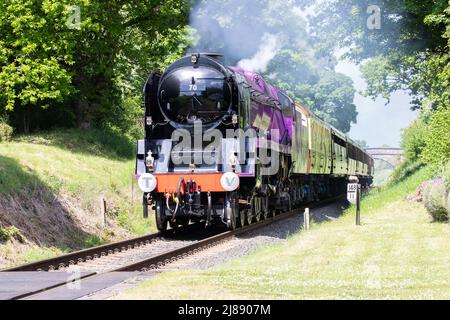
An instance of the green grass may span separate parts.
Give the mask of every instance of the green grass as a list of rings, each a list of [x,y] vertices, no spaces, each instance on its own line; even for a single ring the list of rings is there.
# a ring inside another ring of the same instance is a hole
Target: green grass
[[[10,143],[0,143],[0,196],[5,197],[27,198],[31,201],[38,200],[33,198],[34,194],[45,194],[49,199],[56,197],[60,199],[63,195],[70,200],[72,205],[92,215],[99,210],[99,200],[102,195],[106,198],[108,206],[108,218],[113,220],[134,234],[142,234],[154,231],[153,220],[144,220],[142,217],[140,192],[135,184],[132,195],[132,184],[134,172],[134,142],[110,132],[95,130],[59,130],[15,137]],[[80,236],[74,233],[74,241],[81,247],[87,247],[103,243],[104,239],[99,235]],[[38,201],[47,201],[41,197]]]
[[[31,262],[38,261],[48,259],[53,257],[68,253],[70,251],[68,250],[62,250],[59,248],[52,247],[42,248],[37,247],[33,248],[30,248],[24,251],[21,258],[22,260],[21,262],[25,264],[28,263],[33,263]]]
[[[283,244],[263,248],[248,256],[234,260],[210,271],[175,271],[157,276],[137,287],[120,294],[117,299],[161,299],[450,299],[450,225],[431,223],[428,215],[421,204],[408,202],[404,197],[431,175],[425,168],[403,180],[401,184],[390,186],[366,195],[362,208],[362,227],[355,227],[354,208],[349,208],[343,217],[334,221],[313,225],[311,231],[297,234]]]
[[[371,190],[368,194],[365,195],[362,204],[362,210],[367,213],[380,209],[387,204],[400,200],[410,193],[414,192],[421,183],[429,179],[433,176],[433,172],[429,168],[425,167],[410,174],[398,183],[392,182],[388,185],[384,187]],[[354,207],[350,207],[346,212],[354,212]]]
[[[128,191],[131,181],[131,177],[134,170],[134,161],[115,156],[105,151],[106,149],[94,144],[90,146],[91,135],[87,134],[88,139],[82,141],[79,135],[74,135],[74,140],[71,140],[71,133],[59,131],[54,133],[31,136],[23,136],[12,142],[0,144],[0,168],[1,172],[0,193],[13,193],[25,188],[34,189],[43,185],[55,192],[66,191],[73,195],[77,195],[89,202],[102,191],[111,194],[122,195]],[[61,147],[61,140],[66,140],[67,147]]]

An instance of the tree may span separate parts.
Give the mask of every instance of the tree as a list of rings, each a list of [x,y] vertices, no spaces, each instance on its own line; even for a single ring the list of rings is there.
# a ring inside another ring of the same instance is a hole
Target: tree
[[[187,2],[182,0],[172,0],[122,1],[94,1],[85,8],[86,14],[95,27],[94,33],[88,28],[79,35],[80,39],[77,49],[81,54],[77,54],[74,66],[74,81],[81,94],[76,95],[73,104],[80,126],[84,122],[88,125],[93,121],[105,120],[110,121],[117,117],[111,106],[119,108],[126,92],[133,91],[140,94],[144,80],[150,71],[159,69],[178,58],[184,53],[185,46],[183,41],[189,8]]]
[[[39,108],[63,108],[74,114],[77,124],[82,127],[88,127],[93,123],[99,124],[112,121],[123,106],[124,94],[133,91],[140,92],[147,73],[174,60],[184,52],[183,42],[189,9],[188,2],[183,0],[147,0],[143,1],[121,0],[104,1],[98,0],[19,0],[5,0],[0,3],[0,32],[2,36],[0,43],[0,102],[3,109],[10,112],[28,114],[36,113]],[[25,131],[29,127],[29,122],[24,126]]]
[[[46,108],[54,102],[61,102],[74,91],[71,85],[71,75],[68,67],[74,63],[72,52],[74,48],[74,42],[69,32],[65,32],[60,25],[53,23],[59,15],[56,13],[57,9],[48,5],[48,1],[41,4],[41,1],[27,0],[23,1],[11,0],[5,0],[0,3],[0,33],[3,37],[0,41],[0,101],[4,109],[10,111],[17,106],[24,108],[39,107]],[[28,130],[29,123],[25,117],[24,126],[25,130]],[[55,37],[56,32],[59,36]]]
[[[425,97],[430,98],[435,105],[448,103],[450,94],[448,84],[449,74],[450,5],[447,0],[424,1],[416,0],[397,1],[393,0],[329,0],[315,17],[313,30],[317,30],[316,37],[318,42],[323,43],[325,48],[342,48],[346,50],[345,57],[357,63],[363,63],[362,72],[368,83],[366,95],[374,97],[380,95],[388,99],[391,93],[399,89],[408,90],[413,97],[412,107],[416,109],[421,107]],[[380,28],[370,28],[370,19],[374,12],[369,9],[378,7],[380,11]]]
[[[272,60],[269,65],[267,73],[274,83],[285,91],[289,95],[296,98],[299,102],[305,105],[315,112],[318,116],[338,129],[346,133],[350,131],[352,123],[356,123],[357,119],[357,115],[356,106],[353,104],[355,93],[352,80],[348,77],[328,69],[321,68],[316,60],[301,54],[292,52],[292,50],[284,50]]]
[[[366,94],[375,98],[380,95],[388,99],[393,92],[399,89],[408,90],[413,98],[412,109],[422,109],[421,117],[403,133],[403,143],[409,161],[416,161],[420,157],[426,163],[441,166],[450,160],[450,146],[448,139],[450,100],[450,3],[446,0],[423,1],[417,0],[394,1],[394,0],[363,1],[357,0],[331,0],[315,18],[316,38],[328,48],[346,48],[345,57],[363,65],[361,70],[368,83]],[[369,28],[367,22],[369,5],[378,5],[380,16],[380,28]]]

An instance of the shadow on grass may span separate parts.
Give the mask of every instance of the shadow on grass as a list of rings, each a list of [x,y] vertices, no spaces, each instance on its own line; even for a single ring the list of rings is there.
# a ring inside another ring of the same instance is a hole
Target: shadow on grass
[[[19,230],[20,234],[28,240],[41,246],[55,247],[65,251],[73,249],[79,249],[99,244],[103,241],[95,235],[86,232],[75,222],[67,208],[45,183],[41,181],[37,175],[29,168],[23,168],[17,160],[8,157],[0,156],[0,225],[4,227],[14,226]]]
[[[105,129],[56,129],[51,131],[44,131],[36,134],[20,136],[15,140],[23,142],[55,146],[59,148],[67,150],[74,153],[99,156],[107,158],[120,160],[131,159],[135,156],[135,143],[125,136],[111,130]]]

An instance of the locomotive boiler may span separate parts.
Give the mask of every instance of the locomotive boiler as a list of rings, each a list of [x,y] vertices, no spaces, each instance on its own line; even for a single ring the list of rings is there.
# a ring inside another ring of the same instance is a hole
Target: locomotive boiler
[[[365,188],[372,183],[373,159],[360,147],[345,135],[321,120],[305,107],[295,101],[279,89],[266,82],[261,75],[238,68],[224,66],[220,54],[197,53],[187,56],[172,64],[163,74],[151,73],[144,89],[145,121],[145,138],[137,143],[136,176],[143,193],[143,216],[148,217],[150,208],[154,210],[158,231],[165,232],[169,226],[175,228],[204,220],[206,226],[221,224],[231,229],[256,222],[283,211],[288,211],[305,203],[329,197],[345,191],[347,176],[357,176]]]

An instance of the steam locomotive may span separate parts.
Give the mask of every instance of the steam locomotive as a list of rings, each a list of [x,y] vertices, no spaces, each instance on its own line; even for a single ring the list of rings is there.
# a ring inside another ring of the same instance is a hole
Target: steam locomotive
[[[150,206],[155,211],[157,229],[164,233],[169,226],[175,228],[202,221],[208,226],[220,224],[232,229],[266,219],[271,215],[344,192],[348,176],[357,176],[363,187],[368,187],[372,182],[374,161],[363,149],[345,135],[325,122],[277,88],[267,83],[261,75],[235,67],[224,66],[221,55],[206,53],[196,53],[182,58],[170,66],[163,74],[151,73],[144,87],[145,121],[145,139],[137,142],[136,177],[143,194],[143,214],[148,219]]]

